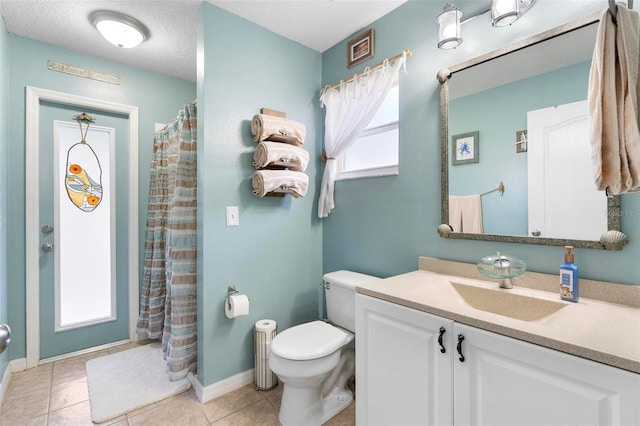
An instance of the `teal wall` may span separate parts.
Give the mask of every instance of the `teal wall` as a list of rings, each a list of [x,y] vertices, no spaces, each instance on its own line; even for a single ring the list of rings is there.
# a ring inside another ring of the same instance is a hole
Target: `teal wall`
[[[449,163],[449,193],[453,195],[464,195],[479,194],[497,187],[502,180],[506,189],[502,197],[498,192],[482,197],[482,205],[484,232],[488,234],[528,235],[528,194],[527,153],[517,153],[515,143],[517,131],[527,129],[527,112],[586,99],[591,61],[587,61],[547,73],[508,84],[453,100],[449,104],[449,148],[453,136],[479,130],[479,163],[453,166]],[[455,87],[455,73],[450,84]]]
[[[0,160],[9,158],[8,164],[0,162],[0,184],[7,186],[7,176],[15,176],[6,192],[0,188],[0,213],[11,226],[0,232],[0,270],[10,265],[7,277],[0,273],[0,303],[8,283],[9,320],[14,330],[10,359],[25,357],[24,168],[24,87],[28,85],[140,106],[140,226],[143,230],[146,214],[149,166],[154,122],[170,121],[185,102],[198,98],[199,263],[198,268],[198,380],[206,386],[253,367],[253,324],[260,318],[276,319],[279,330],[318,316],[323,309],[321,272],[346,268],[383,277],[416,269],[418,255],[470,262],[501,249],[526,260],[531,270],[555,273],[562,258],[563,248],[440,239],[435,230],[440,221],[439,85],[435,79],[436,71],[603,8],[601,0],[569,1],[558,10],[553,2],[539,2],[522,20],[508,28],[492,29],[485,16],[463,25],[465,43],[454,51],[437,50],[435,20],[444,5],[439,2],[411,1],[372,24],[376,32],[376,57],[352,71],[345,66],[346,39],[322,54],[286,39],[205,2],[198,13],[198,89],[193,83],[131,68],[121,64],[9,35],[0,26],[0,85],[3,89],[0,104]],[[323,111],[319,108],[318,89],[335,82],[404,49],[413,49],[400,83],[400,175],[345,181],[336,184],[336,207],[327,219],[317,220],[317,190],[322,171],[318,158],[321,151]],[[287,112],[290,118],[305,123],[308,135],[304,146],[311,154],[309,192],[305,198],[256,198],[251,193],[253,143],[249,125],[251,117],[263,106]],[[579,249],[575,251],[582,276],[639,285],[640,225],[640,194],[622,195],[622,226],[632,242],[621,252]],[[46,70],[47,59],[122,76],[122,85],[116,86]],[[249,316],[229,320],[224,315],[223,305],[228,285],[234,285],[252,300]],[[225,206],[239,206],[240,227],[225,227]],[[460,1],[455,4],[464,11],[470,1]],[[6,364],[6,356],[0,359],[0,372]]]
[[[410,1],[372,24],[375,31],[375,57],[355,69],[347,70],[345,62],[346,43],[351,36],[322,54],[322,85],[334,83],[405,49],[411,49],[415,55],[407,59],[407,75],[400,76],[400,152],[399,175],[337,182],[335,194],[336,207],[323,223],[323,270],[328,271],[346,268],[383,277],[415,270],[419,255],[474,263],[486,255],[500,251],[525,259],[530,270],[556,274],[562,259],[563,247],[557,247],[443,239],[439,238],[436,228],[440,222],[440,171],[439,84],[435,77],[439,70],[605,8],[606,1],[592,0],[563,2],[561,9],[555,1],[539,2],[519,21],[509,27],[492,28],[486,15],[462,25],[464,43],[455,50],[444,51],[437,48],[435,22],[444,2]],[[590,249],[575,249],[576,261],[583,277],[632,284],[640,284],[640,267],[637,260],[640,256],[640,193],[622,195],[622,229],[628,234],[630,242],[621,253]],[[463,11],[477,8],[473,1],[457,1],[455,5]]]
[[[316,218],[319,167],[320,115],[318,91],[321,86],[321,55],[316,52],[205,2],[199,11],[199,41],[198,92],[199,110],[198,133],[198,234],[198,379],[204,386],[253,368],[253,328],[257,320],[267,318],[276,320],[279,331],[304,321],[317,318],[322,310],[322,266],[321,221]],[[286,112],[287,118],[306,124],[307,134],[303,148],[309,151],[311,159],[307,173],[310,179],[307,197],[301,198],[257,198],[251,194],[252,159],[256,144],[250,132],[250,120],[263,106]],[[223,308],[228,285],[234,285],[250,298],[250,315],[227,320]],[[239,206],[239,227],[225,227],[225,206]]]
[[[1,97],[8,99],[10,119],[3,129],[7,128],[7,156],[10,160],[7,169],[8,175],[14,177],[6,192],[10,201],[7,214],[8,238],[12,249],[7,251],[8,279],[9,320],[13,333],[10,355],[11,360],[26,357],[25,290],[25,268],[37,266],[25,264],[25,179],[29,177],[25,172],[25,86],[31,86],[125,104],[139,106],[139,223],[141,240],[139,247],[142,256],[148,197],[149,167],[152,154],[154,127],[156,122],[165,123],[173,119],[184,104],[196,99],[196,85],[191,82],[137,69],[115,62],[15,36],[9,34],[7,62],[3,60],[1,64],[8,64],[10,85],[9,90]],[[115,85],[47,70],[47,59],[121,77],[121,85]],[[140,275],[142,272],[142,262],[140,262]]]
[[[7,137],[8,115],[8,100],[6,95],[8,87],[8,35],[4,21],[0,15],[0,323],[8,323],[7,284],[7,181],[7,168],[8,164],[7,153],[8,138]],[[0,383],[8,365],[9,351],[7,350],[4,354],[0,355]]]

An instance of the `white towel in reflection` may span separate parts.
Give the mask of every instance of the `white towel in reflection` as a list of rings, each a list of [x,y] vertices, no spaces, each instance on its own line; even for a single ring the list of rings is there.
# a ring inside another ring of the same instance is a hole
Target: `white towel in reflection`
[[[591,124],[591,156],[594,167],[594,177],[597,188],[602,191],[608,186],[614,195],[640,189],[640,133],[639,129],[640,113],[639,99],[640,95],[639,75],[640,35],[640,22],[638,12],[629,10],[622,4],[617,5],[617,25],[614,24],[608,9],[604,9],[601,17],[591,67],[588,93]]]
[[[258,170],[253,175],[252,180],[253,194],[259,197],[263,197],[270,192],[285,192],[289,193],[295,198],[299,198],[306,195],[308,184],[308,176],[304,173],[296,171],[286,170]]]
[[[477,193],[476,195],[460,196],[449,195],[449,223],[453,228],[454,232],[458,232],[482,234],[483,232],[482,205],[481,196]]]
[[[306,150],[290,144],[275,142],[262,141],[258,145],[254,153],[254,157],[253,166],[258,169],[270,166],[283,166],[295,171],[305,171],[309,160],[309,154]]]
[[[253,118],[251,124],[251,130],[254,137],[254,141],[258,142],[269,139],[286,142],[290,141],[297,145],[303,145],[306,134],[306,128],[304,124],[281,117],[274,116],[263,114],[256,114]],[[278,137],[284,138],[279,139]]]

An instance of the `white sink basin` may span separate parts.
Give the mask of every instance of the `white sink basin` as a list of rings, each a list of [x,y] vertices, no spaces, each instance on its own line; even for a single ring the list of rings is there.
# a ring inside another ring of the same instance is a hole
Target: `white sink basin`
[[[501,290],[497,288],[489,288],[452,282],[451,285],[467,304],[476,309],[524,321],[535,321],[540,320],[556,312],[567,305],[564,303],[514,293],[512,290]]]

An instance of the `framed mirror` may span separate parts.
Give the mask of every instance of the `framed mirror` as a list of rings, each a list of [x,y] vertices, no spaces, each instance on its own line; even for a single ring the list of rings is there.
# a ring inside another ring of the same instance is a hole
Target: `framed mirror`
[[[441,225],[437,230],[443,238],[463,239],[604,249],[613,247],[600,241],[603,234],[620,230],[620,198],[596,191],[592,176],[589,135],[589,117],[587,99],[590,70],[600,13],[596,13],[438,72],[441,89]]]

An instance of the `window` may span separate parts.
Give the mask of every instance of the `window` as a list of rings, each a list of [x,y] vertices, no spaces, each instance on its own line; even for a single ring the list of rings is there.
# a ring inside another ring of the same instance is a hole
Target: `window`
[[[392,175],[398,175],[399,145],[399,86],[395,85],[390,90],[380,108],[367,127],[353,145],[346,150],[338,160],[339,175],[336,180],[342,180],[366,177]]]

